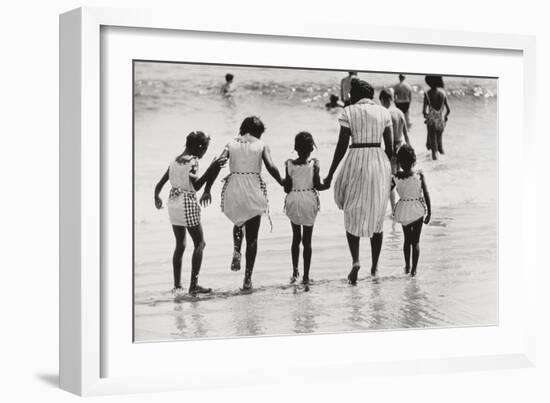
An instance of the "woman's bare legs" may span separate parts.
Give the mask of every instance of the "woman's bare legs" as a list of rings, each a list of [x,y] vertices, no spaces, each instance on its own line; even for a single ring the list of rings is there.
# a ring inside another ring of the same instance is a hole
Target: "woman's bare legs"
[[[378,262],[380,255],[382,246],[383,236],[383,231],[378,233],[374,233],[370,239],[371,245],[371,256],[372,258],[371,275],[374,276],[377,274],[378,268]]]
[[[358,272],[360,268],[359,256],[360,244],[360,238],[347,232],[346,234],[348,245],[352,259],[352,268],[348,276],[348,280],[351,285],[355,285],[357,282]]]

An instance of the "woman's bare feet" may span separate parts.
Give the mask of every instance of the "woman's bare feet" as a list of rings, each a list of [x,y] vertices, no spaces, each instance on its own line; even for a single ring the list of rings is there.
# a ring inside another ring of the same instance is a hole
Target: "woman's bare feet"
[[[347,278],[348,278],[348,283],[351,285],[357,285],[358,273],[361,267],[357,264],[353,266]]]
[[[232,260],[231,265],[231,271],[237,271],[241,270],[241,253],[239,252],[234,251]]]

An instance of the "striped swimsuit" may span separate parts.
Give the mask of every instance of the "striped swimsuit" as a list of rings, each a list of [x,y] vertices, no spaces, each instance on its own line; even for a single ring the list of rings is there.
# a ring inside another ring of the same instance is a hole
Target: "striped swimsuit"
[[[384,131],[386,127],[393,128],[390,113],[383,107],[376,104],[371,100],[365,98],[345,108],[339,118],[340,125],[351,129],[352,143],[335,182],[334,191],[335,201],[338,207],[344,211],[346,232],[358,237],[372,237],[374,233],[382,232],[384,218],[388,204],[391,186],[391,166],[387,156],[381,146]]]

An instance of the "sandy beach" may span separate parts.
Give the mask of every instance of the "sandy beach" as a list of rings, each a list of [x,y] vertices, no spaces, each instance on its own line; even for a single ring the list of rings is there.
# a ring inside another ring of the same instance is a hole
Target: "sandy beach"
[[[307,293],[302,286],[290,285],[291,265],[290,249],[291,233],[290,223],[282,211],[284,192],[264,173],[267,180],[273,231],[264,216],[259,237],[259,251],[253,278],[254,290],[250,293],[240,292],[244,272],[231,272],[229,268],[232,250],[231,223],[219,210],[219,192],[224,170],[213,189],[213,204],[202,212],[206,246],[199,284],[214,288],[212,294],[175,299],[170,292],[172,285],[171,258],[174,242],[166,210],[155,210],[153,203],[153,188],[173,157],[182,151],[187,132],[200,129],[212,134],[211,148],[200,164],[203,170],[236,132],[240,121],[249,114],[259,114],[268,126],[264,138],[281,170],[285,159],[292,157],[292,138],[300,130],[310,130],[319,146],[314,155],[321,160],[321,176],[327,171],[337,139],[338,127],[335,113],[322,108],[330,93],[336,91],[342,72],[268,71],[242,68],[234,69],[240,92],[231,100],[224,99],[215,91],[227,68],[178,65],[144,65],[136,67],[135,128],[135,244],[134,335],[137,342],[213,337],[276,335],[412,328],[491,325],[497,324],[498,293],[497,240],[497,172],[496,81],[454,78],[448,81],[449,101],[453,110],[444,138],[447,155],[433,163],[424,147],[426,132],[420,115],[421,93],[416,91],[411,109],[411,143],[418,151],[418,165],[425,173],[432,197],[432,222],[423,228],[418,276],[412,279],[403,273],[402,228],[388,217],[384,225],[384,238],[378,277],[370,277],[370,246],[367,238],[361,240],[361,269],[359,285],[351,288],[345,279],[351,265],[343,224],[343,214],[334,205],[332,188],[321,193],[321,210],[313,232],[312,285]],[[396,82],[396,75],[364,74],[377,87]],[[189,238],[183,265],[184,285],[189,280],[192,243]],[[422,77],[410,76],[411,83],[421,88]],[[169,188],[165,188],[161,196],[165,201]]]

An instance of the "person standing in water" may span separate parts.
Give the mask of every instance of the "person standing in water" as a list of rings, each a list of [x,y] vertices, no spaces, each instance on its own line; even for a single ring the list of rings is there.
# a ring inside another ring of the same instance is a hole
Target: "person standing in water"
[[[422,111],[427,129],[427,141],[426,146],[432,153],[432,159],[437,161],[437,153],[444,154],[442,140],[442,136],[450,113],[450,109],[445,90],[442,76],[438,75],[429,75],[424,78],[430,89],[424,93],[424,99]]]
[[[357,72],[353,71],[350,71],[346,77],[341,80],[341,95],[340,99],[344,102],[344,106],[346,106],[350,105],[350,99],[351,83],[353,79],[357,79]]]
[[[307,287],[310,281],[309,277],[312,253],[312,234],[315,221],[320,208],[319,191],[329,188],[320,182],[320,164],[318,160],[310,156],[316,146],[312,135],[308,132],[300,132],[295,137],[294,148],[299,158],[287,160],[285,164],[286,170],[286,177],[284,183],[284,187],[287,194],[284,205],[284,210],[291,223],[293,235],[291,250],[292,265],[293,269],[290,283],[295,283],[299,277],[298,264],[299,260],[300,244],[303,244],[303,275],[302,284]]]
[[[235,88],[233,82],[234,78],[233,74],[228,73],[225,76],[226,83],[223,85],[221,89],[221,93],[226,96],[231,96],[234,91],[235,93]]]
[[[224,180],[221,198],[221,210],[234,223],[233,234],[233,256],[231,264],[231,271],[237,271],[241,269],[241,249],[243,238],[243,228],[246,241],[246,268],[242,290],[250,290],[252,286],[252,275],[257,253],[258,235],[262,214],[268,213],[268,206],[267,187],[261,175],[262,165],[265,165],[266,169],[279,185],[283,186],[283,180],[279,171],[272,160],[270,150],[261,138],[265,130],[263,122],[257,116],[251,116],[244,119],[240,127],[239,136],[231,140],[226,146],[220,157],[221,161],[229,160],[230,173]],[[205,190],[208,200],[214,177],[210,177]]]
[[[352,260],[352,268],[347,279],[351,285],[356,285],[360,266],[359,257],[360,237],[370,237],[372,262],[371,275],[376,276],[383,237],[383,224],[391,188],[391,168],[390,161],[393,155],[392,128],[391,116],[387,109],[373,102],[374,90],[366,81],[354,79],[351,88],[351,105],[345,108],[339,118],[340,127],[339,138],[328,175],[324,181],[324,185],[330,186],[334,173],[347,151],[347,156],[334,184],[334,195],[337,206],[344,211],[346,235]],[[383,140],[385,149],[380,148]]]
[[[392,174],[395,175],[399,168],[396,158],[397,153],[400,147],[404,144],[410,144],[405,116],[403,112],[393,105],[393,98],[391,89],[383,89],[380,93],[379,98],[381,105],[388,109],[392,120],[393,134],[393,156],[391,160]],[[390,192],[390,200],[392,212],[393,212],[395,205],[395,192]]]
[[[409,111],[410,105],[412,98],[412,89],[410,85],[405,82],[406,77],[403,74],[399,74],[399,83],[393,87],[395,99],[395,104],[398,109],[402,111],[406,118],[407,128],[410,128],[411,126],[409,115]]]

